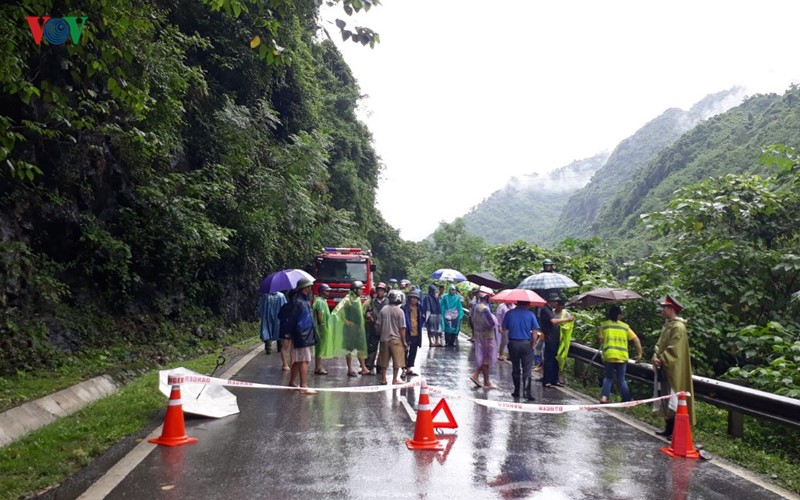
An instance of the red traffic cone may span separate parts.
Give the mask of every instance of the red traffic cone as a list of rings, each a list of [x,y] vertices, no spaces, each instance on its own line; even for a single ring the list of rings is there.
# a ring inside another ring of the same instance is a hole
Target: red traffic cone
[[[678,407],[676,412],[671,445],[670,447],[661,448],[661,451],[672,457],[697,459],[701,458],[700,454],[695,450],[692,439],[690,419],[686,399],[686,392],[682,391],[678,393]]]
[[[161,435],[159,438],[147,440],[150,442],[167,446],[175,446],[197,442],[197,438],[188,437],[185,432],[184,417],[182,405],[180,389],[181,377],[168,376],[168,383],[172,387]]]
[[[427,383],[423,379],[421,387],[415,429],[414,438],[406,441],[407,447],[411,450],[428,450],[441,451],[446,448],[446,441],[440,441],[435,438],[434,431],[430,400],[429,399]]]

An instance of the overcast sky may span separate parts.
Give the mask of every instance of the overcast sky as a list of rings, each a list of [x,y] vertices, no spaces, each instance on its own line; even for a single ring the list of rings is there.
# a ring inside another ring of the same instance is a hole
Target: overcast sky
[[[385,165],[378,193],[378,206],[385,218],[405,239],[420,240],[434,231],[440,221],[451,222],[505,184],[511,176],[549,171],[613,147],[671,106],[686,109],[706,95],[741,84],[751,92],[783,92],[791,82],[800,82],[798,20],[800,16],[800,1],[634,0],[506,0],[497,2],[470,0],[382,0],[382,5],[350,19],[338,8],[323,12],[323,19],[332,22],[338,16],[352,25],[365,25],[380,33],[381,43],[373,49],[342,41],[335,26],[327,25],[367,97],[360,112],[375,137],[375,146]]]

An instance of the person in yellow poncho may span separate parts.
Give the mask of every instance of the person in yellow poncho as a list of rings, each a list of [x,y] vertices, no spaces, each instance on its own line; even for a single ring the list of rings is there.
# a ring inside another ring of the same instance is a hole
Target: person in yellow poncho
[[[663,395],[669,394],[670,389],[675,392],[687,391],[691,394],[687,398],[687,409],[689,413],[691,424],[695,425],[694,404],[694,397],[691,362],[688,337],[684,319],[677,316],[684,308],[674,299],[668,295],[658,303],[665,321],[661,334],[655,347],[655,351],[652,360],[653,364],[658,371],[658,377],[661,382],[661,390]],[[665,416],[666,425],[664,431],[657,431],[657,434],[668,437],[672,435],[674,424],[674,412],[670,411]]]
[[[361,290],[364,285],[359,281],[352,281],[349,294],[341,300],[331,313],[328,328],[328,332],[333,344],[331,350],[336,357],[344,355],[346,358],[348,375],[354,377],[359,374],[352,367],[352,356],[354,351],[359,361],[362,376],[370,373],[366,366],[365,361],[367,354],[367,344],[363,306],[361,300]]]
[[[572,333],[575,321],[567,321],[560,324],[560,340],[556,357],[559,367],[559,379],[558,384],[563,386],[565,383],[565,377],[564,373],[565,365],[571,342]],[[567,310],[563,308],[563,300],[558,303],[554,311],[555,315],[557,319],[566,319],[572,316]]]

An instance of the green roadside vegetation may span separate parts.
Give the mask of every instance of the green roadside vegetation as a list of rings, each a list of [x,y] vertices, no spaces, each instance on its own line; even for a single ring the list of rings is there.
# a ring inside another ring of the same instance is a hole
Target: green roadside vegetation
[[[96,376],[108,374],[118,382],[124,384],[160,366],[168,365],[174,360],[192,359],[205,354],[218,353],[220,348],[253,336],[258,330],[258,324],[245,322],[226,325],[219,318],[199,317],[192,322],[152,322],[138,328],[129,325],[128,333],[123,334],[119,329],[107,330],[108,343],[102,347],[88,348],[71,356],[64,353],[55,353],[51,356],[52,368],[29,371],[18,370],[14,375],[0,378],[0,411],[4,411],[21,404],[50,394]]]
[[[774,483],[796,494],[800,494],[800,433],[789,428],[775,424],[759,421],[751,417],[745,417],[743,438],[737,439],[727,434],[727,412],[707,403],[696,401],[695,408],[697,424],[692,428],[693,439],[696,445],[700,445],[714,456],[720,457],[745,469],[760,474]],[[592,399],[599,400],[602,374],[598,369],[590,370],[586,376],[574,374],[574,359],[568,359],[565,371],[569,387],[587,395]],[[662,429],[664,424],[663,419],[653,416],[650,405],[642,405],[620,410],[609,411],[620,411],[641,421]],[[634,399],[644,399],[652,396],[652,386],[635,380],[627,379]],[[611,402],[619,402],[620,398],[616,388],[612,390]]]
[[[192,359],[171,362],[165,367],[149,369],[134,378],[117,393],[94,403],[73,414],[28,435],[20,440],[0,449],[0,498],[7,499],[35,496],[54,488],[70,476],[93,461],[121,438],[135,434],[152,422],[154,417],[165,407],[165,397],[157,390],[159,369],[183,366],[201,373],[210,373],[214,370],[220,350]],[[247,350],[259,342],[259,338],[251,336],[240,339],[225,349],[225,353]],[[43,380],[36,384],[28,384],[28,388],[43,388],[47,386]],[[68,379],[61,377],[53,379],[55,387]]]

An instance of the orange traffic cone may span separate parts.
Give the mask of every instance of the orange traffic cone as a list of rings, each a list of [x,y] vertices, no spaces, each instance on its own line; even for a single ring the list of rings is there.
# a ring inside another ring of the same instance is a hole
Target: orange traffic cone
[[[671,445],[670,447],[661,448],[661,451],[672,457],[697,459],[701,458],[700,454],[695,450],[692,439],[690,419],[686,399],[686,393],[682,391],[678,393],[678,407],[676,412]]]
[[[435,439],[433,423],[430,400],[429,399],[427,383],[423,379],[421,387],[415,429],[414,438],[406,441],[407,447],[412,450],[428,450],[441,451],[446,448],[446,441],[440,441]]]
[[[161,435],[159,438],[147,440],[150,442],[167,446],[175,446],[197,442],[197,438],[189,437],[185,434],[184,417],[182,406],[180,387],[181,377],[168,376],[168,383],[172,387]]]

